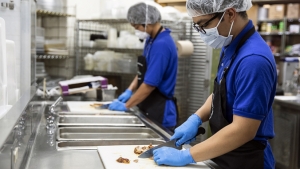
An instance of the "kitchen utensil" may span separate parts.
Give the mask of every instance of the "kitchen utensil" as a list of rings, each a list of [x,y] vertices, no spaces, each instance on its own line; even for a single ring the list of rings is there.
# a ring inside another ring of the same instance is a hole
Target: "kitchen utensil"
[[[144,152],[140,155],[137,157],[142,158],[149,158],[153,156],[153,151],[156,149],[163,147],[170,147],[180,150],[182,149],[182,145],[178,147],[175,145],[176,141],[177,140],[172,140],[167,142],[154,147]]]
[[[95,107],[97,109],[108,109],[108,108],[110,104],[103,104],[103,105]]]
[[[165,146],[168,147],[176,148],[176,149],[180,150],[182,149],[182,145],[178,147],[175,144],[177,140],[172,140],[167,142],[154,147],[144,152],[140,155],[139,154],[139,158],[149,158],[153,156],[153,152],[154,150]],[[204,134],[205,133],[205,129],[203,127],[199,127],[198,130],[198,131],[195,137],[201,134]]]

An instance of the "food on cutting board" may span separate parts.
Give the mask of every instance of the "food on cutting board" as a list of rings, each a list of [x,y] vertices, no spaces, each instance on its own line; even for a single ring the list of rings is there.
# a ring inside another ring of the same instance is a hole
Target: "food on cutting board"
[[[130,162],[130,160],[126,158],[120,157],[116,160],[116,161],[120,163],[129,164]]]
[[[90,104],[90,106],[95,108],[98,107],[102,106],[104,104],[96,103],[92,103],[94,104]]]
[[[154,147],[152,145],[151,143],[147,146],[138,146],[134,148],[134,153],[137,154],[141,154],[146,151]]]

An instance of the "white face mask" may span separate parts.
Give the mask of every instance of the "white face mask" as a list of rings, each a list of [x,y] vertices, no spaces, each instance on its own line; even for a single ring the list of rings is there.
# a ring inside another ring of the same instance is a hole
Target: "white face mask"
[[[232,22],[228,36],[229,37],[225,37],[219,34],[217,27],[218,27],[224,16],[225,12],[224,12],[221,18],[216,27],[208,29],[204,29],[206,32],[206,34],[204,34],[200,32],[200,38],[209,46],[210,46],[215,49],[221,48],[230,44],[232,40],[233,35],[230,35],[232,28],[234,22]]]
[[[143,40],[148,38],[150,35],[146,32],[141,31],[139,30],[135,30],[135,34],[139,39],[143,39]]]

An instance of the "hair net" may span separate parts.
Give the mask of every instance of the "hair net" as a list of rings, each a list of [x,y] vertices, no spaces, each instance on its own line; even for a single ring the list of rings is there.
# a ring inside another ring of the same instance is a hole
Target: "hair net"
[[[137,24],[153,24],[157,22],[161,21],[161,15],[158,9],[155,7],[142,2],[134,5],[129,8],[127,15],[127,19],[130,23]]]
[[[187,0],[186,4],[187,12],[189,16],[193,17],[210,14],[221,12],[223,12],[228,9],[231,8],[235,8],[237,12],[239,12],[246,11],[252,7],[252,5],[251,0]]]

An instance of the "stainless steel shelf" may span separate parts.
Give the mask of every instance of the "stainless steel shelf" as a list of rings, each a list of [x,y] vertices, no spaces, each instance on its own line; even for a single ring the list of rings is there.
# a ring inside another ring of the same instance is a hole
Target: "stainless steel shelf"
[[[258,20],[258,22],[280,22],[285,20],[283,19],[265,19],[261,20]]]
[[[92,47],[94,48],[84,47],[80,47],[80,49],[89,50],[111,50],[116,52],[131,53],[141,53],[142,55],[143,49],[137,49],[121,48],[103,48],[95,47],[97,48]]]
[[[293,36],[291,35],[296,35],[296,36],[300,35],[300,33],[291,33],[287,32],[284,34],[288,35]]]
[[[277,36],[286,35],[290,36],[295,35],[300,35],[300,33],[294,33],[284,32],[286,33],[280,32],[259,32],[261,36],[262,35],[279,35]]]
[[[98,75],[102,74],[107,75],[134,75],[137,73],[133,73],[119,72],[113,72],[101,71],[87,70],[82,70],[80,71],[86,74]]]
[[[36,59],[67,59],[72,57],[68,55],[50,55],[44,54],[46,55],[36,55]]]
[[[300,55],[297,54],[293,55],[288,54],[284,54],[284,57],[300,57]]]
[[[78,20],[78,22],[93,22],[108,23],[114,23],[112,24],[121,23],[129,23],[127,19],[115,19],[111,18],[113,19],[86,19]],[[163,24],[172,24],[176,23],[175,21],[163,20],[160,22]]]
[[[73,15],[65,13],[51,11],[39,9],[36,11],[38,17],[39,16],[43,16],[58,17],[73,17],[76,15]]]
[[[280,36],[284,34],[283,32],[259,32],[261,36],[262,35],[276,35]]]
[[[263,4],[261,5],[266,4],[280,4],[295,3],[299,3],[299,0],[252,0],[252,3],[255,4]]]

